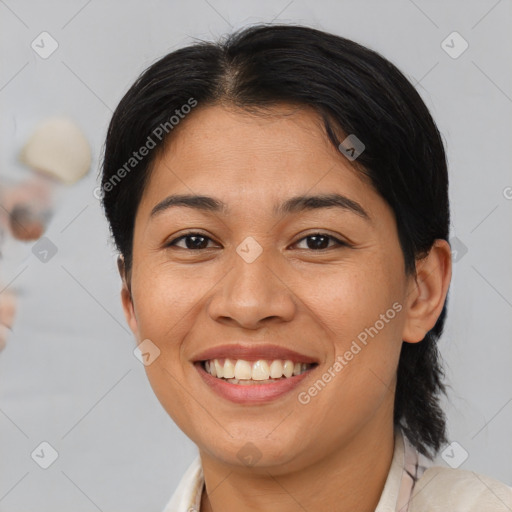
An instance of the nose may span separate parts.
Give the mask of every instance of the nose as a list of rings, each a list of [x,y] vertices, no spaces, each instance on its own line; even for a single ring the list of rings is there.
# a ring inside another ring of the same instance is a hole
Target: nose
[[[243,328],[254,330],[275,322],[290,322],[296,313],[296,302],[292,291],[276,264],[272,260],[271,250],[265,250],[256,260],[249,263],[237,254],[233,254],[234,262],[231,269],[219,284],[208,304],[208,313],[213,320],[226,324],[236,325]]]

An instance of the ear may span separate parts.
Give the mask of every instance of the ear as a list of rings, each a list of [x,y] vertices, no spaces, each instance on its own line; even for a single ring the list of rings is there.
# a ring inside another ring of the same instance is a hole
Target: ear
[[[131,293],[130,278],[126,271],[124,257],[119,254],[117,262],[119,273],[122,280],[121,298],[123,310],[128,324],[137,341],[138,339],[138,327]]]
[[[406,302],[406,319],[402,335],[403,341],[413,343],[422,341],[425,336],[434,326],[441,312],[445,302],[452,274],[452,262],[450,244],[445,240],[436,240],[429,252],[428,255],[416,262],[416,276],[412,276],[410,280]]]

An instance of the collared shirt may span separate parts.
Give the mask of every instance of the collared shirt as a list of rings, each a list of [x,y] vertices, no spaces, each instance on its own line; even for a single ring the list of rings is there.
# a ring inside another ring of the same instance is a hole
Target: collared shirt
[[[399,430],[395,437],[395,446],[391,466],[378,505],[374,512],[512,512],[512,488],[494,479],[469,471],[433,466],[427,468],[427,459],[421,457]],[[163,512],[199,512],[204,484],[204,477],[199,455],[186,471],[175,492]]]

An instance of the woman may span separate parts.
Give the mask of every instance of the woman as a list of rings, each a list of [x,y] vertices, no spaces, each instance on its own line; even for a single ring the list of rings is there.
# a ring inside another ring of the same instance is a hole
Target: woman
[[[512,509],[511,489],[491,479],[459,470],[426,467],[421,456],[433,457],[446,442],[445,418],[438,401],[444,389],[436,345],[444,324],[451,266],[447,167],[443,145],[434,121],[413,86],[383,57],[351,41],[310,28],[289,26],[257,26],[242,31],[217,44],[201,43],[170,53],[143,73],[117,106],[106,137],[101,196],[118,250],[124,313],[137,341],[150,383],[165,410],[200,450],[165,511],[297,511],[499,511]]]

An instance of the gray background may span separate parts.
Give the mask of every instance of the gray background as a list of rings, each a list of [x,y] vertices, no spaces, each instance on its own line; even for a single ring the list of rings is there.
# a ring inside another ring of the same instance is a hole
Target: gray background
[[[468,250],[455,264],[449,300],[449,317],[441,345],[451,389],[448,404],[450,440],[458,442],[470,455],[461,467],[484,473],[512,484],[512,340],[512,257],[512,189],[511,156],[512,72],[509,62],[512,28],[512,1],[353,1],[301,0],[263,1],[191,0],[187,2],[139,1],[28,1],[0,0],[0,106],[0,176],[23,180],[29,173],[17,161],[18,152],[40,119],[59,113],[73,117],[83,128],[93,148],[93,167],[89,175],[60,196],[59,209],[46,234],[59,249],[51,260],[42,264],[31,251],[33,244],[17,242],[10,246],[11,261],[2,262],[1,281],[22,293],[16,323],[0,362],[0,511],[123,511],[162,510],[197,449],[175,426],[152,393],[142,366],[133,355],[134,342],[123,317],[119,297],[120,285],[112,247],[98,201],[94,197],[102,143],[112,110],[138,74],[158,57],[197,38],[212,39],[241,26],[262,21],[301,23],[348,37],[375,49],[394,62],[414,83],[433,114],[446,141],[450,168],[453,233]],[[45,30],[60,44],[56,52],[44,61],[31,49],[31,42]],[[29,455],[44,440],[60,453],[55,463],[43,471]],[[455,60],[444,51],[440,43],[455,30],[469,43],[469,48]],[[456,446],[455,459],[465,454]]]

